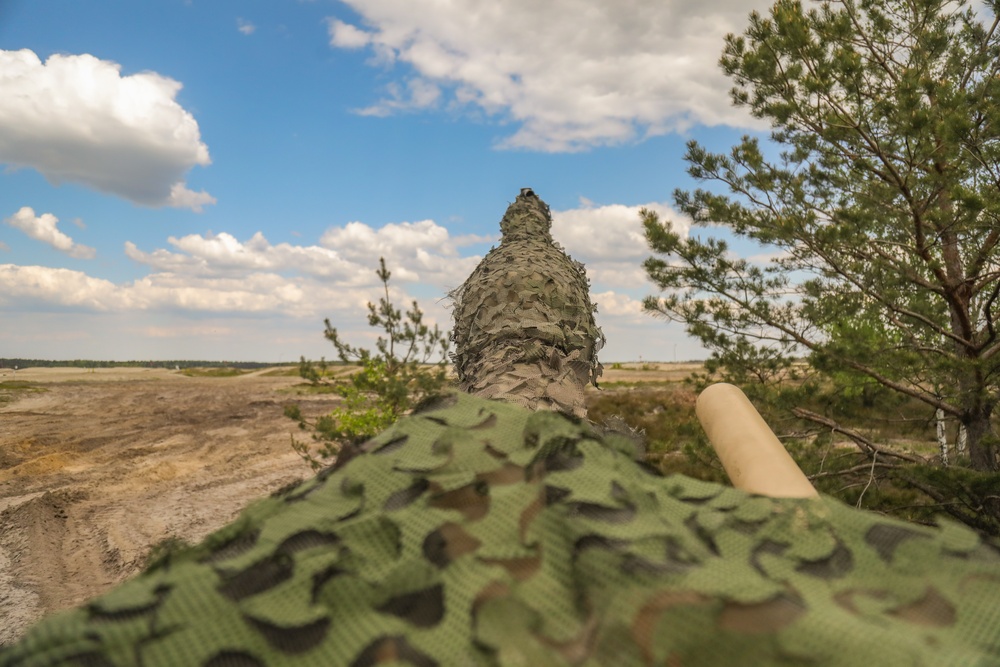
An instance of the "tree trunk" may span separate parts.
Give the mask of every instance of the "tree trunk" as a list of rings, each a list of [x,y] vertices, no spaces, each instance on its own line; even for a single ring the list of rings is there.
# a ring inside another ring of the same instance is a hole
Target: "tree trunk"
[[[991,421],[992,406],[976,408],[967,412],[963,415],[962,422],[966,430],[966,440],[973,470],[989,472],[998,470],[996,455],[997,438],[992,428]]]
[[[943,409],[939,408],[935,412],[936,420],[936,427],[937,439],[941,455],[942,465],[946,467],[949,465],[949,450],[946,433],[945,422],[945,414]]]

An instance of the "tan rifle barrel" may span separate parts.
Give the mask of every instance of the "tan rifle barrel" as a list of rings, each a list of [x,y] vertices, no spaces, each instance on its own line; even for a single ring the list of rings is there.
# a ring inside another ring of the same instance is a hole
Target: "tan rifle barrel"
[[[740,389],[730,384],[720,383],[708,387],[699,396],[696,407],[696,413],[733,486],[748,492],[775,497],[818,497],[817,492],[757,411]]]

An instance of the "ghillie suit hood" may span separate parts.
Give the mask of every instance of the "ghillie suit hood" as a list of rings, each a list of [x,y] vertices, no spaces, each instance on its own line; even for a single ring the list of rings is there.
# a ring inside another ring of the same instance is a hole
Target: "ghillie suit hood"
[[[589,284],[583,264],[571,259],[551,238],[551,210],[532,190],[525,187],[509,207],[500,223],[502,238],[499,246],[491,250],[460,288],[453,291],[455,326],[452,335],[456,350],[454,360],[461,390],[484,398],[499,399],[533,409],[550,409],[584,417],[584,388],[589,382],[595,384],[603,369],[596,356],[605,339],[593,316],[597,308],[590,301]]]

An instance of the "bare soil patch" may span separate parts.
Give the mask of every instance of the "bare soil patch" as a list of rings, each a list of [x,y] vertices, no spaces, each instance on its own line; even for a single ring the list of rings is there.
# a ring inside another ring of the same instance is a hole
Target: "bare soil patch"
[[[285,403],[298,402],[308,417],[328,411],[339,401],[333,394],[297,395],[292,388],[302,380],[261,371],[232,377],[187,377],[174,371],[135,368],[87,369],[20,369],[15,377],[45,391],[22,392],[0,405],[0,646],[13,641],[40,617],[81,603],[140,571],[152,546],[169,537],[195,542],[232,520],[249,502],[312,473],[288,445],[296,424],[282,415]],[[9,371],[2,381],[14,379]]]

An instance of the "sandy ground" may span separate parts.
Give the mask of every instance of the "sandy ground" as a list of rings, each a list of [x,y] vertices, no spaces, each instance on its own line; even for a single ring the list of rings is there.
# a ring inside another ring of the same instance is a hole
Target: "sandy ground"
[[[603,373],[599,380],[601,384],[607,383],[613,388],[616,383],[654,384],[670,382],[680,382],[696,371],[703,371],[703,362],[689,362],[667,363],[650,362],[646,363],[634,362],[617,364],[621,368],[613,368],[611,363],[605,363]],[[595,390],[589,386],[588,391]]]
[[[225,378],[193,378],[165,370],[128,368],[124,369],[24,369],[15,378],[35,383],[46,391],[20,394],[15,401],[0,405],[0,645],[11,642],[43,615],[80,604],[139,571],[152,545],[170,536],[193,542],[232,520],[247,503],[312,473],[289,446],[290,433],[298,433],[296,424],[282,415],[285,403],[298,402],[307,416],[329,411],[337,401],[332,395],[300,396],[288,390],[301,381],[296,377],[270,377],[261,373]],[[15,379],[8,369],[0,381]]]

